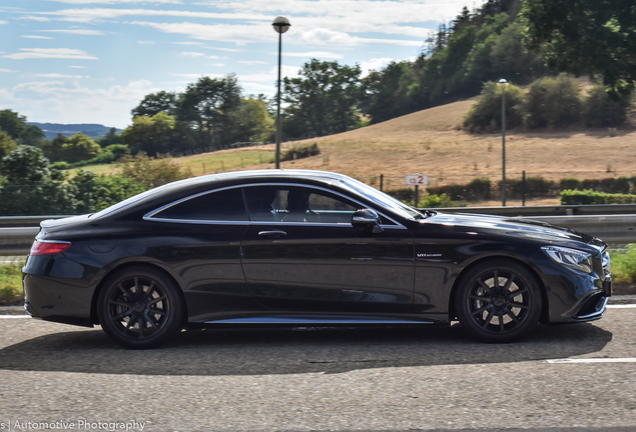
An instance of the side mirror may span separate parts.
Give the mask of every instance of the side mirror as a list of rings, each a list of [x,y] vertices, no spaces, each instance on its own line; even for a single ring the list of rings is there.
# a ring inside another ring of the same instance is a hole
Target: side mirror
[[[380,224],[380,217],[374,210],[368,209],[360,209],[355,211],[352,217],[351,223],[353,227],[366,228],[372,228],[372,233],[380,233],[384,231]]]

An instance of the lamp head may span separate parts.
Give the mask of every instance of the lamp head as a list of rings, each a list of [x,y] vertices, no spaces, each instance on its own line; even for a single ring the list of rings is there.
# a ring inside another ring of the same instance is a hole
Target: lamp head
[[[288,30],[291,25],[288,19],[282,16],[278,16],[274,21],[272,25],[273,25],[275,31],[279,33],[284,33]]]
[[[506,80],[502,78],[497,82],[497,86],[502,89],[505,89],[509,84]]]

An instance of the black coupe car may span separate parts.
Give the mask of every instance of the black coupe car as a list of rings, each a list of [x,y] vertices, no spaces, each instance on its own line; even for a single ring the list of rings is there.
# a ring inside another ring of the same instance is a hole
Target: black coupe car
[[[518,339],[539,323],[585,322],[602,318],[611,292],[611,271],[607,246],[599,239],[542,223],[493,216],[449,214],[412,208],[365,184],[343,175],[317,171],[263,170],[210,175],[167,184],[131,198],[95,214],[43,221],[24,268],[25,309],[34,317],[57,322],[89,326],[99,324],[113,340],[129,348],[154,348],[181,329],[225,325],[352,326],[356,325],[447,324],[456,319],[466,331],[486,342],[508,342]]]

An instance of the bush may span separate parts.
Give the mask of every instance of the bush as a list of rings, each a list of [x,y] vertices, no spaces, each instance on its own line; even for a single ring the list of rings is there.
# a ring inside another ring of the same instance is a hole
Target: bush
[[[181,165],[170,161],[160,156],[157,159],[149,157],[145,152],[141,151],[137,155],[131,156],[129,152],[119,160],[118,168],[121,170],[121,175],[130,178],[135,182],[145,185],[148,189],[152,188],[175,181],[184,179],[192,176],[190,169],[182,169]]]
[[[604,87],[598,86],[593,88],[588,92],[588,96],[583,103],[583,118],[587,126],[592,127],[615,127],[626,123],[627,117],[627,111],[630,105],[630,98],[625,96],[615,99],[611,98]]]
[[[580,205],[603,204],[627,204],[636,203],[636,195],[628,194],[611,194],[589,190],[577,191],[579,190],[567,190],[562,192],[561,193],[561,205]]]
[[[474,179],[466,186],[466,194],[465,199],[470,201],[474,201],[489,200],[491,197],[491,179],[483,177]]]
[[[570,125],[580,120],[582,105],[579,84],[575,79],[564,74],[560,74],[557,78],[549,77],[538,79],[530,85],[523,108],[525,113],[524,124],[530,129],[546,127],[562,127]]]
[[[453,207],[466,207],[466,201],[455,201],[451,200],[449,196],[445,194],[438,195],[426,194],[423,200],[420,200],[418,208],[430,208]]]
[[[320,151],[317,144],[316,143],[293,148],[285,152],[281,156],[281,161],[289,161],[306,158],[313,156],[319,155]]]
[[[566,190],[573,190],[580,189],[581,181],[577,179],[573,178],[568,178],[570,179],[562,179],[559,184],[559,187],[561,191]]]
[[[406,203],[412,203],[414,199],[414,188],[400,188],[398,189],[383,191],[390,196]]]
[[[498,88],[494,81],[484,83],[478,102],[471,107],[464,120],[464,128],[473,133],[489,132],[491,133],[501,129],[502,112],[501,108],[502,102],[502,90]],[[522,113],[523,99],[522,89],[510,84],[506,90],[505,98],[506,104],[506,128],[513,128],[521,125],[523,121]]]

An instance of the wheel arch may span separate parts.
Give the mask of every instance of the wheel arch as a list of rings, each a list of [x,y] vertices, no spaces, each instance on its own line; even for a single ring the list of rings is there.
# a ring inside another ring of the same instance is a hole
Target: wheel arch
[[[111,269],[101,278],[94,291],[91,303],[91,321],[95,324],[99,324],[99,320],[97,312],[97,305],[100,293],[109,278],[118,273],[131,268],[144,268],[158,271],[168,278],[179,288],[177,293],[181,298],[184,308],[185,308],[183,316],[184,321],[182,324],[187,323],[188,316],[187,305],[181,284],[177,280],[170,272],[163,267],[154,263],[144,261],[140,262],[122,262]]]
[[[449,320],[453,320],[457,317],[455,307],[455,299],[458,290],[466,275],[474,268],[492,262],[498,262],[496,263],[507,262],[517,264],[523,266],[535,280],[541,293],[542,307],[540,314],[540,322],[544,323],[548,321],[549,312],[547,291],[545,284],[535,268],[523,260],[515,257],[507,256],[490,256],[481,258],[472,262],[461,270],[453,284],[449,298],[449,303],[448,307],[449,313]]]

